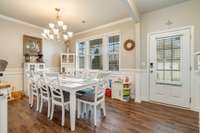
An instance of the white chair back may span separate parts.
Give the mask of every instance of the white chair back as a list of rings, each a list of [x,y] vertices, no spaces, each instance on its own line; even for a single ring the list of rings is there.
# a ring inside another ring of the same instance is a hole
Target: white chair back
[[[41,78],[40,78],[38,83],[39,83],[40,94],[44,97],[49,97],[47,98],[51,97],[51,95],[49,83],[48,79],[45,77]]]
[[[39,93],[39,89],[37,88],[39,88],[38,84],[39,86],[38,81],[39,83],[39,77],[41,77],[37,74],[33,72],[31,72],[29,73],[30,85],[31,89],[37,93]]]
[[[99,80],[97,83],[96,87],[95,85],[95,102],[96,102],[100,99],[104,99],[105,97],[105,93],[104,80]]]
[[[58,80],[56,81],[54,81],[50,83],[50,88],[52,99],[53,100],[55,101],[64,103],[64,95],[62,89],[60,88],[60,84]]]

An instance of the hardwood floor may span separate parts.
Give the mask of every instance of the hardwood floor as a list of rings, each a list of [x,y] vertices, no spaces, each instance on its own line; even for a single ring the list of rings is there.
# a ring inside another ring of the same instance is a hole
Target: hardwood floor
[[[97,125],[96,129],[93,125],[92,119],[88,120],[87,118],[76,121],[76,130],[72,133],[199,133],[198,124],[198,113],[186,110],[183,110],[145,102],[141,104],[139,104],[132,102],[126,103],[116,100],[106,99],[107,118],[102,118],[99,112]],[[69,114],[67,113],[66,119],[64,128],[60,126],[61,118],[61,112],[60,108],[56,108],[54,117],[53,121],[47,119],[47,109],[45,105],[42,113],[35,112],[35,105],[32,110],[28,105],[28,99],[25,98],[21,100],[15,101],[9,103],[9,110],[8,114],[9,118],[8,123],[9,127],[9,133],[70,133]]]

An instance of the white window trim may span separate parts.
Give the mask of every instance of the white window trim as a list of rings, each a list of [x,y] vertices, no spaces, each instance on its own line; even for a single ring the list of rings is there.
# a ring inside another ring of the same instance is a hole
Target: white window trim
[[[103,58],[102,62],[103,68],[102,70],[109,71],[109,64],[108,60],[109,62],[108,51],[108,37],[110,36],[119,35],[119,40],[120,38],[119,44],[120,42],[119,47],[119,70],[117,71],[120,71],[121,67],[120,68],[121,64],[121,51],[120,49],[122,44],[121,43],[122,38],[121,33],[118,29],[117,31],[109,32],[97,35],[91,36],[89,37],[76,40],[76,57],[77,55],[76,62],[76,70],[90,70],[95,71],[95,69],[90,69],[89,48],[89,41],[91,40],[98,39],[102,38],[103,39],[102,48],[102,58]],[[79,58],[78,51],[78,46],[80,42],[85,42],[86,48],[86,54],[85,63],[85,67],[84,69],[80,69],[79,66],[79,61],[77,60],[79,60],[78,56]],[[99,70],[98,68],[97,70]]]

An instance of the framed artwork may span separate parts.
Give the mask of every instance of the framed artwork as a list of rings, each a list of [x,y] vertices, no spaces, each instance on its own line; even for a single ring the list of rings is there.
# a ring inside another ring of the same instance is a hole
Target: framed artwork
[[[23,55],[26,56],[37,56],[42,54],[42,39],[40,38],[30,36],[26,35],[24,35],[23,38]]]

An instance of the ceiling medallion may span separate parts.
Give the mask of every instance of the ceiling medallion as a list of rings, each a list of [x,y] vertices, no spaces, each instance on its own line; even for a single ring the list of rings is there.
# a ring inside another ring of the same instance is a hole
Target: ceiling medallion
[[[40,34],[46,39],[55,40],[62,41],[62,40],[66,41],[73,36],[73,32],[68,31],[68,26],[64,24],[64,22],[59,18],[61,18],[60,15],[60,10],[59,8],[55,8],[56,13],[57,13],[56,17],[56,21],[55,25],[54,23],[49,23],[48,25],[49,29],[44,29],[42,33]]]

